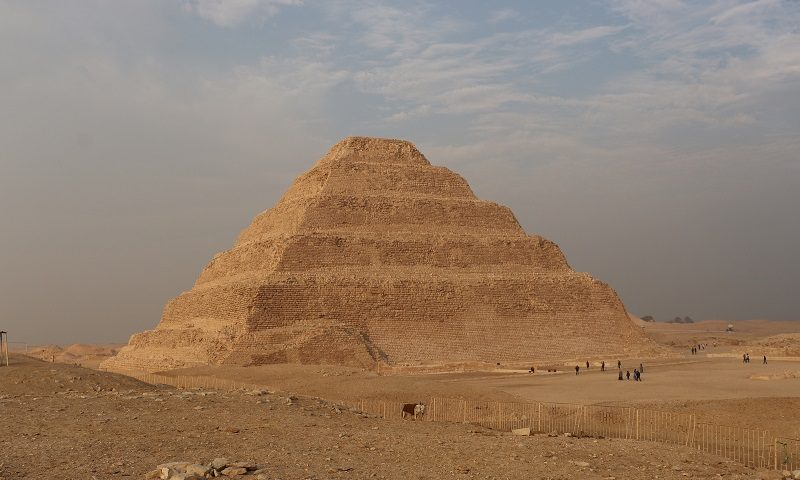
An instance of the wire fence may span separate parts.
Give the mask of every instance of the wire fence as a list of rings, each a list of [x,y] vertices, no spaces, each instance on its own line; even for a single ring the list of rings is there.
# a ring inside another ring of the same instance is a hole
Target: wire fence
[[[472,424],[495,430],[506,431],[522,428],[531,428],[531,433],[552,434],[651,441],[684,446],[729,459],[753,468],[771,468],[777,470],[800,470],[800,439],[776,436],[765,430],[720,425],[698,422],[695,414],[653,410],[621,406],[587,405],[545,402],[505,402],[433,397],[428,399],[422,421]],[[263,386],[249,383],[204,376],[169,376],[145,373],[125,373],[148,384],[162,384],[182,388],[200,388],[220,390],[261,390]],[[339,403],[351,409],[389,420],[403,419],[403,406],[417,403],[374,399],[358,399]]]

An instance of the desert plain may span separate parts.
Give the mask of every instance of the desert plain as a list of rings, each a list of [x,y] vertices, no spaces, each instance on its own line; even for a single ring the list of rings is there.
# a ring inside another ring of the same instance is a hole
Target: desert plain
[[[418,402],[434,397],[513,402],[541,401],[597,405],[622,405],[697,415],[698,421],[774,431],[791,438],[800,438],[800,358],[781,354],[774,340],[800,337],[800,324],[793,322],[735,321],[735,332],[725,332],[726,321],[710,321],[687,325],[636,322],[646,334],[672,352],[667,358],[622,358],[623,371],[644,365],[643,381],[617,380],[616,359],[589,358],[590,367],[575,375],[573,364],[536,365],[533,375],[522,365],[496,365],[465,371],[445,369],[435,373],[380,372],[338,365],[280,365],[200,367],[161,372],[164,376],[225,379],[260,385],[261,389],[234,390],[199,388],[180,389],[167,385],[151,385],[120,374],[94,370],[101,357],[115,354],[115,346],[29,347],[28,352],[12,351],[9,368],[0,369],[0,425],[6,434],[0,439],[0,479],[87,478],[91,479],[144,478],[168,462],[187,462],[205,465],[220,457],[250,468],[241,478],[295,479],[354,478],[782,478],[782,472],[748,467],[730,459],[683,446],[646,441],[540,434],[525,437],[472,424],[389,419],[347,407],[355,400],[366,399]],[[692,355],[690,347],[701,342],[707,347]],[[740,356],[750,352],[752,362],[744,364]]]

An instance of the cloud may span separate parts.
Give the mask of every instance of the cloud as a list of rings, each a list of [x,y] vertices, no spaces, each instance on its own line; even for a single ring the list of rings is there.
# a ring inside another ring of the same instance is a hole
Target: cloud
[[[302,4],[302,0],[188,0],[183,4],[186,9],[222,27],[236,27],[252,17],[265,18],[276,15],[283,6],[296,6]]]
[[[624,30],[626,26],[597,26],[586,29],[567,33],[555,33],[551,35],[549,41],[556,46],[568,46],[575,45],[580,43],[594,41],[607,36],[614,35]]]
[[[519,13],[513,9],[509,8],[505,8],[492,12],[489,17],[489,23],[499,23],[519,17]]]

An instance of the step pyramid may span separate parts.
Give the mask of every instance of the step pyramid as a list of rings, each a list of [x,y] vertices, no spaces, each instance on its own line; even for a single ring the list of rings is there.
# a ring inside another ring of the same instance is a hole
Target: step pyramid
[[[536,235],[527,235],[507,207],[476,198],[464,178],[444,167],[432,166],[411,142],[351,136],[338,143],[309,171],[299,177],[274,207],[258,215],[240,235],[231,249],[216,255],[201,273],[193,288],[168,302],[157,328],[133,335],[128,345],[103,365],[104,369],[153,371],[207,364],[321,363],[362,366],[431,364],[461,362],[524,362],[637,354],[655,347],[630,320],[620,299],[608,285],[570,268],[557,244]]]

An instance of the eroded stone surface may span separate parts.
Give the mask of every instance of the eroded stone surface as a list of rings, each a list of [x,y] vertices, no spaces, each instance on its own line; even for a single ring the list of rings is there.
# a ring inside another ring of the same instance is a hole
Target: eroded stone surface
[[[609,286],[584,273],[573,272],[556,244],[537,235],[527,235],[507,207],[476,198],[464,178],[446,168],[434,166],[407,141],[351,137],[335,145],[311,170],[298,177],[276,206],[256,216],[229,250],[216,255],[204,269],[193,288],[167,303],[158,328],[134,335],[118,355],[104,363],[103,369],[153,371],[204,364],[330,363],[363,366],[473,361],[496,362],[534,361],[636,354],[655,348],[630,321],[618,296]]]

